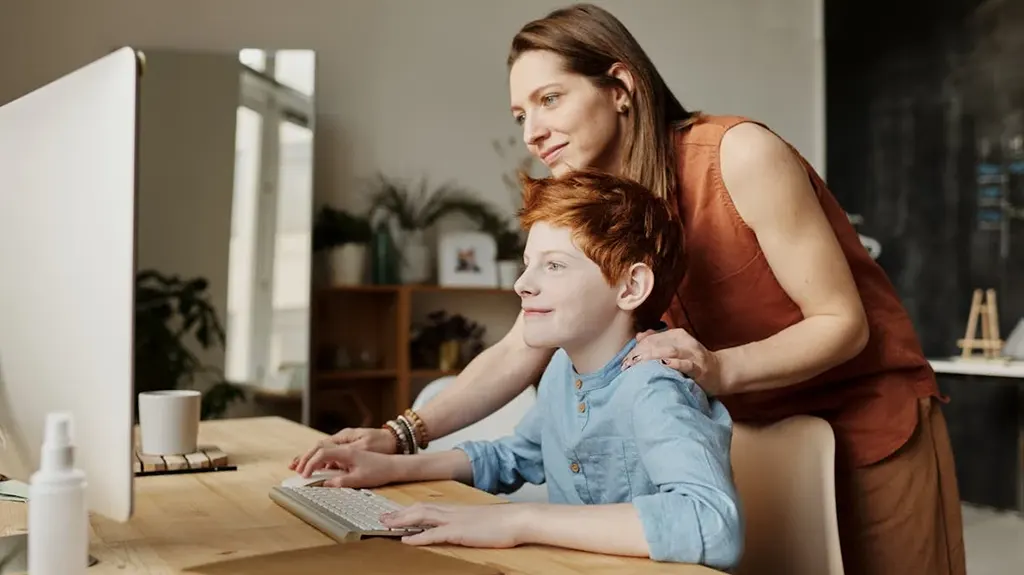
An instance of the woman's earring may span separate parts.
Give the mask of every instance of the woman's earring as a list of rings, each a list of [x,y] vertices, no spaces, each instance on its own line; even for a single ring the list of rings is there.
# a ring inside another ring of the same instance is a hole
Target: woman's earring
[[[628,113],[629,109],[629,105],[627,104],[622,104],[619,108],[619,113],[623,114]]]

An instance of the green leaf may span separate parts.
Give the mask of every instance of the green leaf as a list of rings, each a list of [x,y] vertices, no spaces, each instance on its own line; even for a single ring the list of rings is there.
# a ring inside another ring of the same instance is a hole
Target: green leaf
[[[142,270],[137,274],[136,283],[135,352],[134,365],[137,391],[194,387],[209,381],[209,376],[217,372],[199,360],[189,342],[193,339],[205,349],[215,346],[223,347],[225,339],[223,327],[207,293],[209,282],[204,278],[182,279],[175,275],[165,275],[153,270]],[[214,381],[230,386],[218,388],[204,413],[206,417],[214,417],[224,413],[230,403],[244,397],[240,389],[223,380],[223,376],[217,375]]]

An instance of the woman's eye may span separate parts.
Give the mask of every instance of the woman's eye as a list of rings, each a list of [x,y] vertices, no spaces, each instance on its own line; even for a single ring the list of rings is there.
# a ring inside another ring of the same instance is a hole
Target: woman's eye
[[[550,262],[546,265],[550,271],[557,271],[565,267],[563,266],[565,265],[555,262]]]
[[[558,96],[557,94],[549,94],[542,97],[542,102],[545,106],[549,106],[553,105],[557,102]]]
[[[525,115],[523,114],[518,114],[514,116],[514,120],[517,125],[522,125],[525,121]]]

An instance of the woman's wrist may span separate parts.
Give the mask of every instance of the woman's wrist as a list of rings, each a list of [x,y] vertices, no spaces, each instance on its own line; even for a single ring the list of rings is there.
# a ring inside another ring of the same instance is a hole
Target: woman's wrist
[[[741,356],[743,351],[741,347],[733,347],[719,350],[712,352],[713,360],[717,365],[718,380],[717,385],[719,391],[717,395],[728,395],[740,392],[739,385],[741,378],[737,370],[743,363],[739,356]]]
[[[408,408],[404,413],[390,420],[386,421],[382,428],[388,435],[389,444],[393,447],[386,452],[401,455],[410,455],[415,454],[429,445],[430,437],[427,427],[417,413]]]
[[[385,425],[380,430],[376,430],[383,436],[380,443],[381,448],[379,451],[385,454],[394,454],[399,453],[398,439],[394,432]]]

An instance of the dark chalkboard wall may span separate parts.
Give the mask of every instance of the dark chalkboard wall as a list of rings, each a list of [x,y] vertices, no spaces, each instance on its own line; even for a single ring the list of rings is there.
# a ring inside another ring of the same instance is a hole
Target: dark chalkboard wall
[[[1024,209],[1024,186],[1013,172],[1024,165],[1013,161],[1024,139],[1024,0],[950,0],[848,1],[826,0],[826,59],[827,173],[830,186],[847,211],[864,216],[860,231],[882,242],[880,260],[912,317],[929,358],[957,354],[956,340],[963,337],[972,290],[991,287],[998,291],[1002,334],[1004,338],[1024,313],[1024,219],[1003,218],[1006,210],[988,205],[999,202],[992,194],[1009,194],[1009,201]],[[941,386],[954,400],[944,408],[954,443],[963,499],[1003,507],[1013,507],[1017,477],[1016,428],[1022,418],[1013,399],[1020,386],[981,378],[942,377]],[[989,164],[997,177],[1010,179],[1004,186],[979,185],[979,171],[984,172]]]

